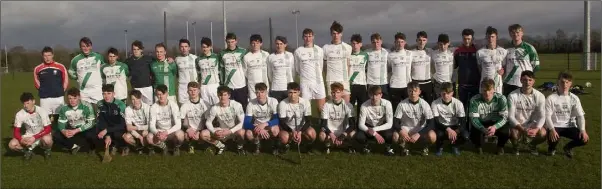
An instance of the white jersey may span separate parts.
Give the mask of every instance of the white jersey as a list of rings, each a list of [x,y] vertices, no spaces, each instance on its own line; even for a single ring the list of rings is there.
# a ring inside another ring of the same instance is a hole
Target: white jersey
[[[485,78],[495,79],[499,75],[498,70],[502,69],[502,63],[505,59],[507,52],[504,48],[498,46],[496,49],[482,48],[477,51],[477,63],[480,69],[481,75],[481,81]]]
[[[545,108],[546,116],[551,119],[546,120],[551,121],[544,124],[550,129],[556,127],[561,128],[576,127],[576,117],[585,115],[585,113],[580,102],[580,99],[570,91],[568,95],[559,95],[556,93],[549,95],[546,99],[546,103]],[[579,129],[583,130],[586,128],[581,128]]]
[[[422,50],[418,50],[416,49],[412,50],[411,76],[412,80],[420,80],[422,81],[431,79],[431,59],[430,55],[432,50],[428,48],[426,48]]]
[[[246,72],[247,84],[249,88],[254,88],[256,83],[265,83],[269,87],[268,75],[267,66],[267,59],[269,55],[266,51],[260,50],[259,52],[253,53],[252,51],[248,51],[243,57],[243,62],[246,66]]]
[[[168,101],[168,104],[164,106],[159,105],[157,100],[157,102],[151,106],[150,111],[150,124],[149,129],[151,133],[155,134],[161,131],[167,131],[168,135],[181,129],[181,123],[180,114],[177,102],[173,101]]]
[[[208,109],[208,105],[205,103],[207,102],[202,99],[198,99],[200,100],[196,103],[189,101],[185,103],[181,106],[180,113],[182,121],[187,121],[188,125],[187,126],[195,130],[200,130],[202,129],[204,125],[203,121],[205,116]]]
[[[351,75],[349,79],[351,85],[366,85],[366,67],[368,60],[368,54],[363,51],[361,51],[357,53],[352,53],[350,59]]]
[[[388,66],[391,71],[390,74],[390,81],[389,83],[391,88],[406,88],[408,83],[411,82],[411,73],[412,55],[412,51],[403,49],[398,51],[390,51],[388,58]]]
[[[393,124],[393,120],[394,114],[393,110],[392,105],[389,101],[385,99],[381,99],[379,104],[373,105],[371,100],[368,100],[361,105],[360,110],[360,114],[358,124],[358,128],[366,133],[370,126],[375,132],[378,131],[387,130],[391,128]]]
[[[388,51],[383,48],[379,50],[371,49],[366,51],[368,55],[367,74],[367,85],[383,85],[388,84],[387,73],[387,65]]]
[[[418,132],[427,125],[427,120],[433,118],[433,113],[429,104],[424,100],[420,97],[417,103],[410,102],[409,98],[404,99],[397,107],[395,111],[395,118],[400,119],[401,121],[401,128],[402,130]]]
[[[268,77],[272,80],[270,85],[272,91],[287,91],[287,83],[294,82],[294,78],[297,74],[295,68],[295,59],[293,54],[287,51],[283,53],[279,54],[273,53],[268,56],[268,63],[267,67],[268,73]]]
[[[150,119],[150,105],[143,103],[142,102],[141,108],[136,110],[133,106],[130,106],[126,107],[125,112],[125,118],[126,124],[129,124],[134,126],[138,129],[135,130],[147,130],[149,129]]]
[[[14,123],[14,127],[19,128],[24,127],[25,131],[24,136],[32,136],[42,131],[45,126],[50,126],[51,124],[48,114],[46,110],[34,104],[34,113],[29,113],[23,109],[17,112]]]
[[[536,123],[537,127],[539,128],[543,127],[545,120],[545,96],[539,90],[533,89],[531,94],[526,94],[522,93],[520,88],[511,92],[508,96],[508,102],[509,106],[508,111],[509,115],[508,118],[510,122],[513,126],[520,124],[524,127],[528,127],[528,124]]]
[[[233,100],[229,100],[229,106],[223,108],[219,103],[214,105],[209,109],[209,113],[207,115],[206,126],[208,130],[212,133],[216,132],[216,127],[212,125],[213,120],[217,118],[219,124],[217,128],[225,129],[229,129],[233,133],[243,128],[242,127],[245,113],[242,106],[240,103]]]
[[[309,100],[299,97],[299,103],[290,103],[289,98],[282,100],[278,105],[278,112],[280,118],[287,118],[286,123],[292,131],[302,127],[304,116],[311,116],[311,105]]]
[[[453,65],[454,60],[454,56],[453,51],[449,50],[444,51],[436,50],[432,51],[430,55],[431,59],[431,65],[434,69],[433,78],[436,82],[441,83],[448,82],[452,82],[454,70]]]
[[[251,116],[253,117],[255,122],[258,123],[265,123],[269,122],[274,114],[277,114],[278,110],[278,100],[272,97],[268,97],[267,102],[264,104],[260,104],[257,99],[257,98],[251,100],[248,105],[246,109],[246,116]]]
[[[536,50],[532,45],[528,43],[523,41],[520,45],[507,48],[507,53],[504,61],[501,66],[505,69],[504,76],[504,83],[516,86],[521,87],[520,76],[523,71],[535,71],[538,69],[540,62]]]
[[[462,117],[466,117],[464,108],[463,103],[456,98],[452,97],[452,101],[447,104],[446,105],[443,101],[441,97],[432,102],[431,107],[433,113],[433,117],[437,119],[437,121],[445,126],[455,126],[459,124],[459,120],[458,118]]]
[[[335,82],[347,82],[349,78],[349,72],[348,65],[351,54],[351,50],[352,50],[351,46],[344,42],[339,43],[341,44],[327,44],[323,46],[324,59],[326,66],[326,81]]]
[[[195,61],[197,60],[197,56],[193,54],[189,54],[185,56],[178,56],[175,58],[175,62],[177,66],[178,74],[178,80],[179,84],[188,84],[188,83],[193,81],[197,82],[198,73],[197,75],[197,73]]]
[[[335,133],[338,131],[343,131],[349,127],[348,118],[355,117],[354,113],[355,111],[354,107],[351,103],[346,103],[342,100],[339,104],[334,104],[333,100],[329,100],[324,106],[321,115],[321,119],[326,119],[328,128],[331,132]]]
[[[313,47],[305,47],[303,46],[296,49],[294,53],[295,57],[295,68],[297,73],[299,73],[300,79],[300,84],[307,83],[311,83],[323,85],[324,80],[323,79],[323,60],[324,54],[323,49],[316,45],[313,45]]]

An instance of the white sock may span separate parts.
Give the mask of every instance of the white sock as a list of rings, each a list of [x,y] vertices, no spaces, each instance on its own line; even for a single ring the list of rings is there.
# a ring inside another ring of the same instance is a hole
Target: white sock
[[[74,149],[79,146],[76,144],[75,143],[71,149]]]
[[[226,146],[220,141],[219,141],[214,145],[218,148],[223,148]]]

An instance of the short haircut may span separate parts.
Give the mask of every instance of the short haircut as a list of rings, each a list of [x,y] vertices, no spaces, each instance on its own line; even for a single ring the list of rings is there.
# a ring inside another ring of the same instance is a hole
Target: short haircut
[[[157,92],[167,93],[168,89],[168,87],[164,84],[159,84],[156,88]]]
[[[353,42],[362,43],[362,38],[360,34],[353,34],[351,37],[351,41]]]
[[[449,43],[449,36],[446,34],[440,34],[438,37],[438,42],[447,43]]]
[[[276,36],[275,40],[277,41],[281,41],[282,43],[287,44],[288,42],[286,37],[282,36]]]
[[[296,82],[289,82],[287,85],[287,90],[294,90],[299,91],[300,89],[300,85]]]
[[[440,87],[440,91],[447,93],[451,93],[454,92],[453,88],[453,84],[449,82],[446,82],[442,83]]]
[[[226,38],[226,40],[231,40],[229,39],[237,40],[237,36],[233,33],[227,33]]]
[[[404,33],[400,32],[399,32],[395,34],[394,38],[395,40],[399,39],[406,40],[406,35]]]
[[[415,81],[412,81],[407,84],[407,88],[408,90],[416,88],[420,88],[420,87],[419,83]]]
[[[381,90],[380,86],[376,85],[372,85],[368,90],[369,95],[376,95],[380,93],[382,93],[382,88]]]
[[[161,47],[165,49],[166,50],[167,50],[164,44],[163,43],[159,43],[155,45],[155,49],[159,47]]]
[[[371,41],[376,40],[382,40],[382,36],[378,33],[373,33],[370,37],[370,39]]]
[[[103,84],[102,87],[102,92],[114,92],[114,85],[112,84]]]
[[[107,54],[113,54],[117,56],[119,55],[118,52],[118,50],[116,48],[112,47],[110,47],[107,52]]]
[[[489,35],[494,34],[498,35],[498,33],[497,29],[492,27],[493,26],[488,26],[486,30],[486,35]]]
[[[468,28],[464,29],[463,29],[461,33],[463,37],[464,36],[468,36],[466,35],[474,36],[474,31],[472,29]]]
[[[558,76],[558,80],[564,79],[570,81],[574,80],[573,79],[573,77],[571,73],[567,71],[563,71],[561,72],[560,72]]]
[[[178,45],[182,45],[180,44],[185,43],[189,45],[190,47],[190,41],[188,39],[182,38],[184,39],[180,39]]]
[[[141,91],[134,89],[135,90],[131,90],[129,94],[129,96],[133,96],[138,99],[141,99],[142,95]]]
[[[260,43],[262,43],[262,39],[261,35],[257,34],[254,34],[250,36],[250,42],[257,41]]]
[[[45,46],[42,50],[42,54],[49,52],[53,54],[53,49],[50,47],[49,46]]]
[[[32,93],[28,92],[23,92],[20,97],[20,101],[23,103],[31,100],[34,100],[34,97]]]
[[[232,89],[226,86],[222,86],[224,85],[220,86],[217,88],[217,92],[218,96],[219,96],[224,93],[232,94],[231,93]]]
[[[80,96],[80,91],[79,89],[75,87],[72,87],[67,90],[67,95],[69,96],[73,96],[75,97]]]
[[[143,43],[141,41],[137,40],[133,41],[135,42],[132,42],[131,46],[134,47],[138,47],[138,48],[143,50],[144,48]]]
[[[535,75],[533,71],[526,70],[526,71],[521,72],[521,77],[526,76],[530,77],[531,78],[535,78]]]
[[[91,42],[90,38],[86,37],[82,37],[79,42],[79,44],[83,43],[87,45],[87,46],[91,46],[92,44],[92,40]]]
[[[255,83],[254,89],[255,87],[255,91],[266,91],[268,87],[265,83],[261,82],[256,84]]]
[[[201,45],[205,45],[209,47],[213,46],[212,45],[212,42],[210,38],[204,37],[201,39]]]
[[[428,38],[428,36],[426,32],[424,31],[420,31],[416,34],[416,38],[422,38],[420,37],[427,38]]]
[[[342,84],[338,82],[335,82],[330,85],[331,91],[343,91],[344,89],[344,88],[343,84]]]
[[[196,89],[200,88],[200,84],[198,82],[193,81],[191,82],[190,82],[187,84],[187,88],[192,88],[190,87],[194,88],[198,88]]]
[[[508,31],[511,32],[517,30],[524,30],[522,26],[518,24],[513,24],[508,27]]]
[[[305,28],[302,33],[302,35],[308,34],[312,34],[313,35],[314,34],[313,30],[309,28]]]
[[[339,22],[335,21],[334,21],[331,26],[330,28],[330,32],[334,31],[338,33],[344,32],[343,31],[343,27]]]
[[[488,78],[484,79],[481,83],[481,89],[488,91],[493,89],[495,84],[494,80],[490,78]]]

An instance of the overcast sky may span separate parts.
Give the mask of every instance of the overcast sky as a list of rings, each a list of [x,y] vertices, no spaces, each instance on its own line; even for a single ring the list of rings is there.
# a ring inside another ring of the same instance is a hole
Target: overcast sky
[[[584,5],[583,1],[567,2],[548,1],[532,2],[506,1],[480,2],[370,2],[346,2],[342,1],[328,2],[315,1],[277,2],[240,2],[226,1],[228,31],[236,33],[239,37],[241,46],[247,47],[249,35],[256,33],[261,34],[264,40],[264,45],[269,47],[269,34],[268,17],[272,18],[274,36],[281,35],[287,37],[290,45],[296,45],[295,18],[291,11],[298,8],[301,12],[298,21],[299,33],[306,27],[314,30],[317,44],[322,45],[329,42],[329,27],[335,19],[344,25],[344,41],[349,41],[350,34],[359,33],[367,42],[371,33],[378,32],[383,36],[386,43],[391,43],[396,32],[403,32],[408,36],[408,40],[412,45],[417,31],[424,30],[429,34],[429,42],[435,41],[439,33],[447,33],[453,41],[459,41],[462,28],[474,28],[476,38],[483,38],[486,27],[490,25],[498,29],[502,37],[508,36],[507,26],[516,23],[524,25],[526,34],[539,34],[544,36],[548,33],[553,34],[558,28],[570,32],[583,32],[583,18]],[[178,39],[186,36],[186,20],[197,22],[196,28],[197,42],[203,36],[210,36],[210,22],[213,22],[213,34],[214,44],[218,47],[223,47],[222,2],[195,1],[191,2],[178,1],[174,2],[144,2],[140,1],[120,2],[107,1],[99,2],[65,2],[61,1],[43,2],[35,2],[1,1],[1,10],[0,45],[10,47],[20,45],[30,48],[60,45],[70,48],[77,48],[79,39],[84,36],[91,37],[95,51],[105,51],[110,45],[121,49],[125,48],[124,29],[128,30],[127,36],[129,44],[134,40],[140,40],[148,47],[163,41],[163,11],[167,11],[168,33],[168,46],[174,45]],[[591,24],[593,28],[601,28],[601,1],[591,2]],[[190,40],[194,37],[192,25],[189,31]]]

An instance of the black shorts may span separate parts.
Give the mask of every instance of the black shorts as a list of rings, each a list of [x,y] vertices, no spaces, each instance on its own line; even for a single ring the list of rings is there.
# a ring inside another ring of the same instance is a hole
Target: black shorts
[[[390,88],[390,96],[392,107],[394,110],[396,109],[398,104],[402,101],[408,97],[407,87],[405,88]]]
[[[274,98],[278,100],[279,103],[281,101],[288,97],[288,91],[270,91],[269,94],[269,96]]]
[[[245,87],[236,89],[233,89],[232,92],[230,99],[234,100],[238,102],[243,106],[243,110],[246,110],[246,107],[248,103],[248,99],[249,95],[248,88],[246,85]]]
[[[519,88],[521,88],[517,86],[504,83],[503,86],[502,92],[504,96],[508,97],[509,94],[513,91]]]

